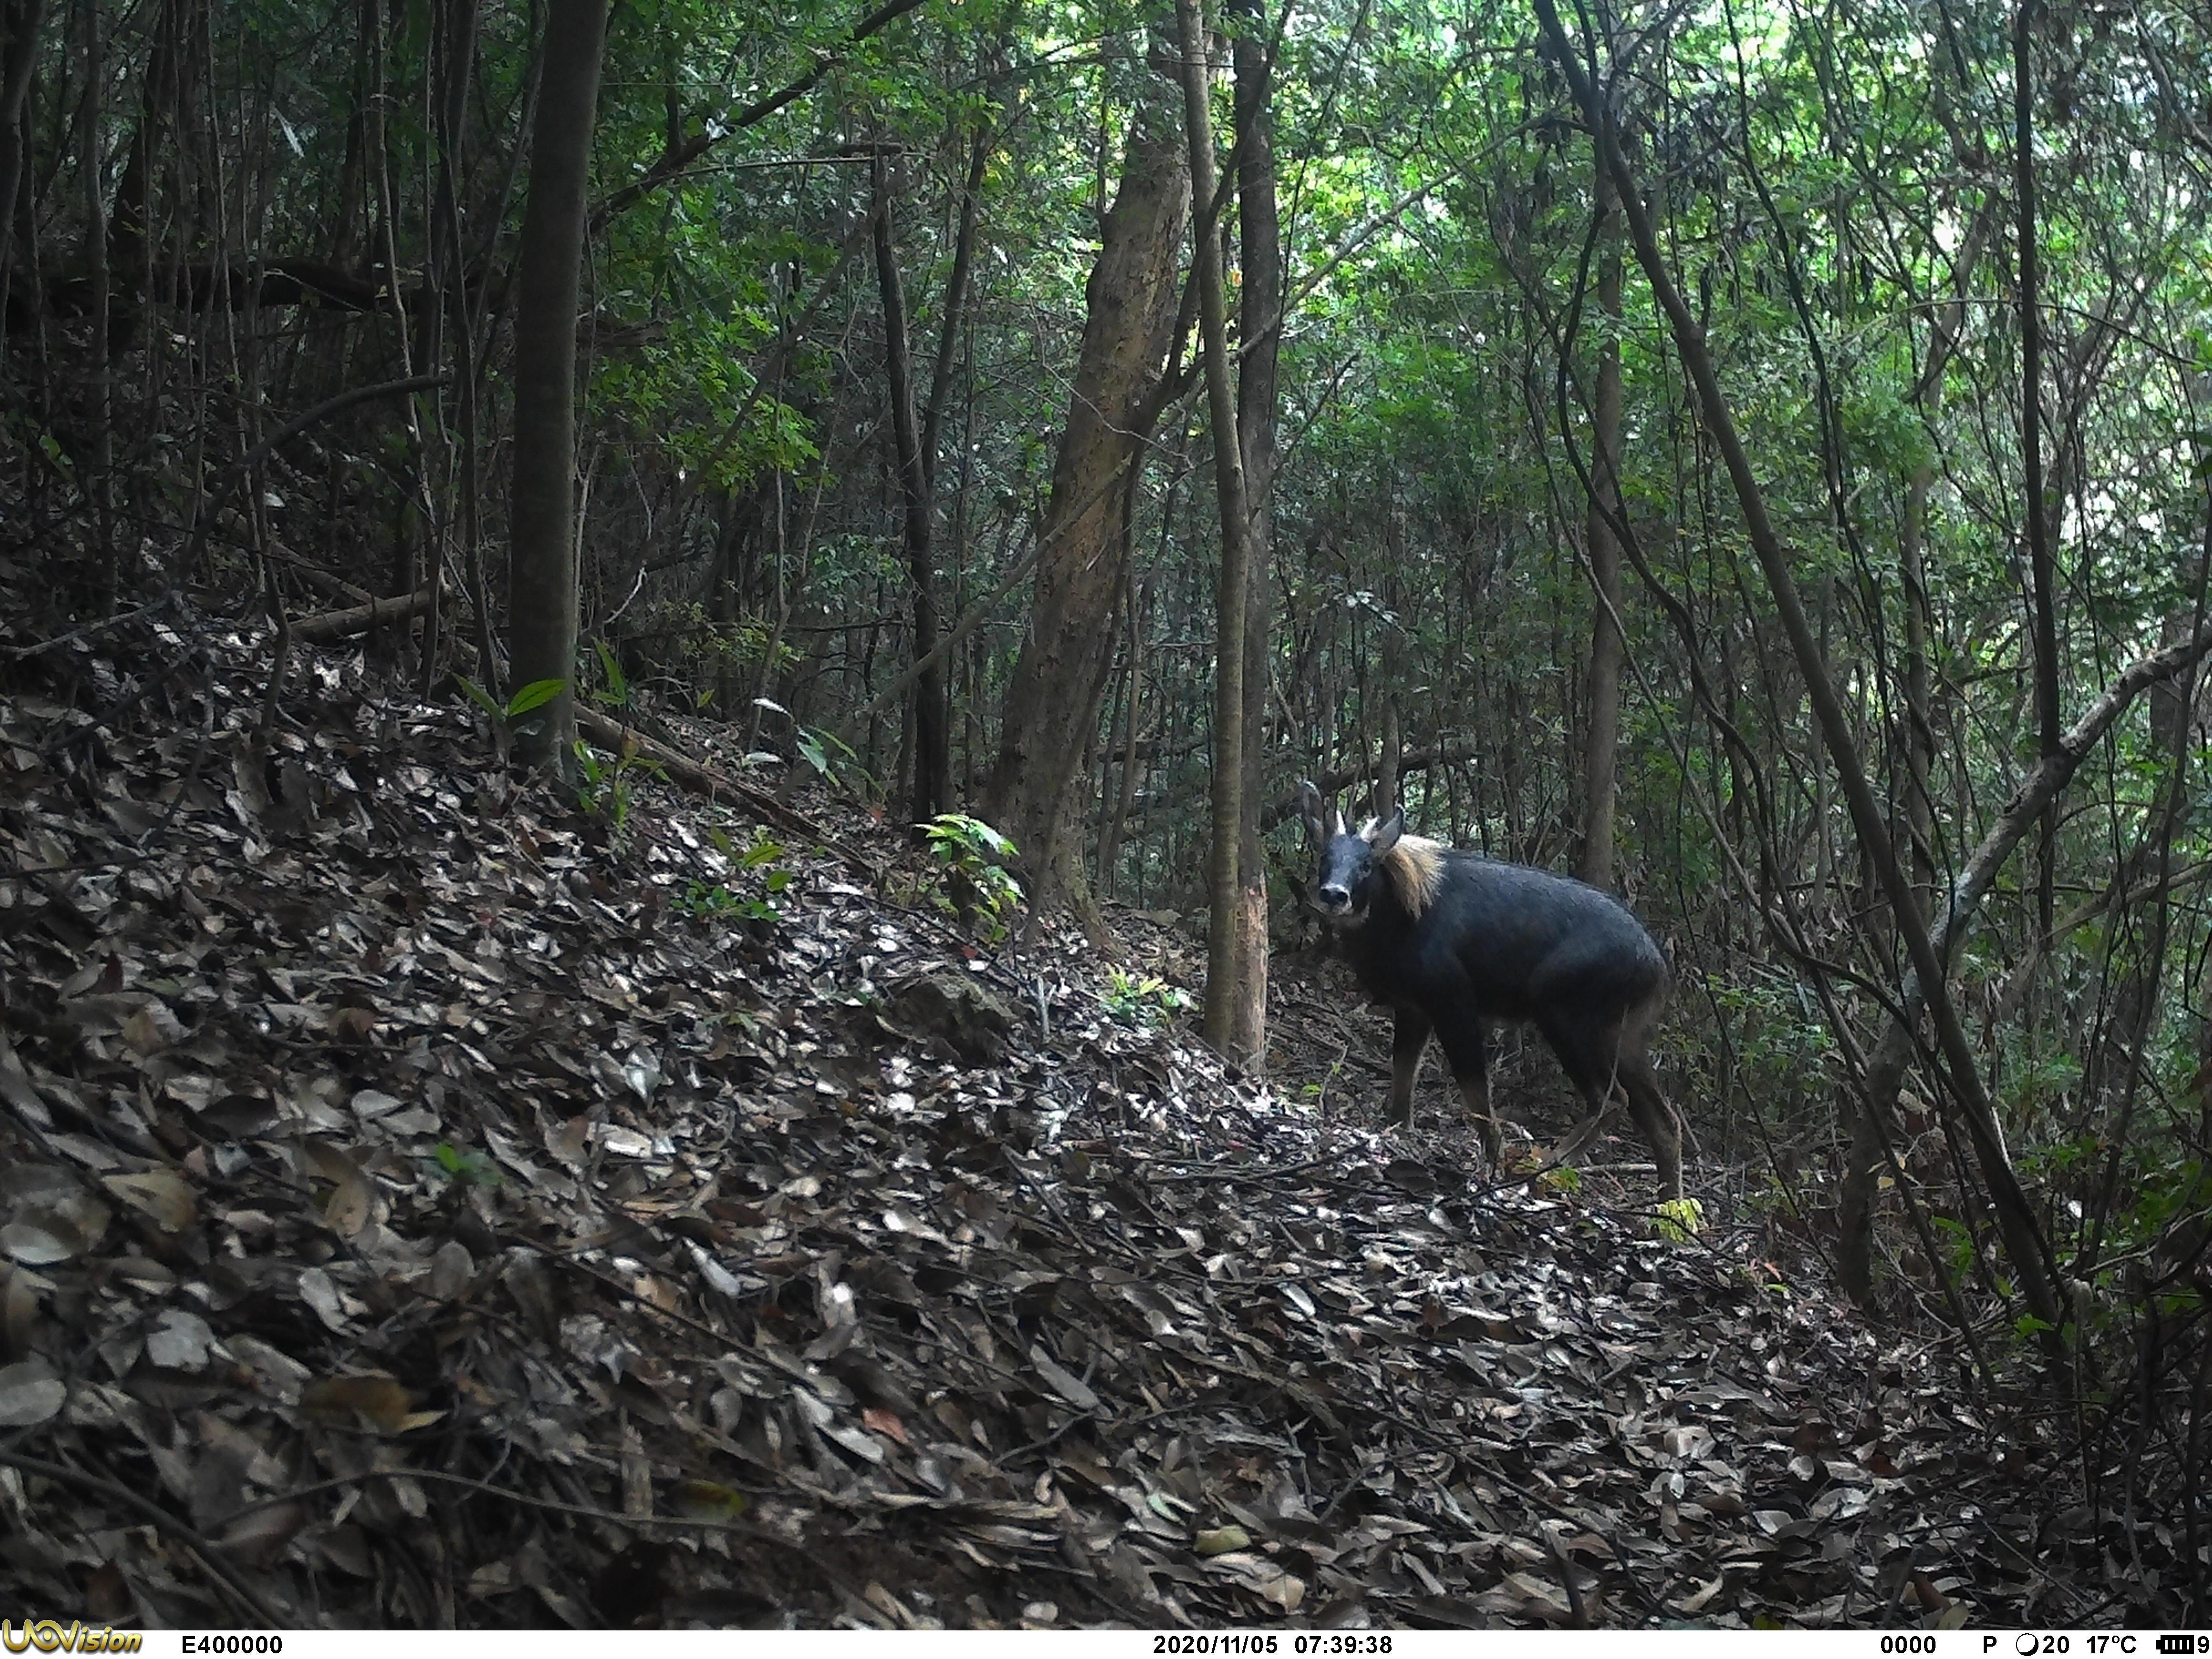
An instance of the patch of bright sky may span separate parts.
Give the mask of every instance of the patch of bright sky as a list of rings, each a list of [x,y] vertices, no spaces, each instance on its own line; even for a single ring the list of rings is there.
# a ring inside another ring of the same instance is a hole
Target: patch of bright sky
[[[1720,50],[1729,52],[1732,68],[1735,51],[1740,50],[1744,67],[1752,71],[1782,62],[1787,52],[1792,21],[1790,8],[1774,0],[1739,0],[1733,7],[1735,38],[1733,48],[1729,44],[1729,8],[1714,0],[1696,9],[1693,27],[1712,28]]]

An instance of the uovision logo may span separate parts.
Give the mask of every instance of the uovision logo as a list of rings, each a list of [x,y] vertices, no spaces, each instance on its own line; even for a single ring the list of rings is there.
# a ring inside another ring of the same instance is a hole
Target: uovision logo
[[[65,1626],[53,1620],[24,1620],[17,1625],[0,1617],[0,1645],[13,1654],[33,1650],[41,1653],[107,1654],[137,1654],[143,1649],[143,1633],[133,1631],[117,1631],[111,1626],[90,1627],[74,1620]]]

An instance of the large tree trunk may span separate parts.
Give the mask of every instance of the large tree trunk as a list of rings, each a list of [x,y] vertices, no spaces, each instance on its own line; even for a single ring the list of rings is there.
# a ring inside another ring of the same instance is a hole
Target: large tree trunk
[[[577,623],[577,565],[574,530],[575,333],[592,130],[609,0],[548,0],[541,82],[531,152],[528,198],[517,256],[516,362],[510,520],[509,649],[514,687],[558,679],[562,692],[520,720],[518,750],[526,762],[565,771],[575,734],[574,680]]]
[[[1018,844],[1033,906],[1042,909],[1085,899],[1078,863],[1060,844],[1073,815],[1068,798],[1096,726],[1097,707],[1112,658],[1114,612],[1125,574],[1122,477],[1143,455],[1145,416],[1157,391],[1176,319],[1177,258],[1189,198],[1179,137],[1164,83],[1152,83],[1132,122],[1117,199],[1103,222],[1101,249],[1086,287],[1086,319],[1066,420],[1042,524],[1031,625],[1007,690],[999,756],[989,793],[991,819]]]
[[[1613,883],[1614,820],[1621,684],[1626,646],[1620,628],[1621,551],[1613,527],[1620,512],[1619,471],[1622,390],[1619,331],[1621,307],[1621,268],[1613,187],[1600,159],[1595,194],[1600,257],[1596,295],[1601,337],[1593,412],[1594,441],[1587,531],[1594,616],[1587,686],[1588,720],[1584,759],[1584,819],[1577,875],[1593,886],[1608,889]]]
[[[1249,1068],[1264,1068],[1266,1060],[1269,937],[1267,872],[1261,838],[1261,811],[1267,800],[1267,716],[1270,684],[1272,489],[1277,447],[1278,365],[1283,276],[1272,112],[1272,56],[1260,0],[1233,0],[1228,9],[1237,29],[1233,46],[1241,270],[1237,420],[1249,506],[1243,679],[1242,829],[1239,863],[1239,981],[1232,1023],[1231,1049]]]
[[[1240,935],[1239,856],[1244,831],[1243,770],[1245,614],[1248,590],[1249,522],[1245,478],[1226,339],[1226,301],[1218,228],[1201,217],[1194,237],[1194,262],[1198,277],[1200,325],[1214,450],[1216,490],[1222,529],[1222,555],[1217,590],[1216,687],[1212,753],[1207,983],[1205,1010],[1205,1036],[1218,1050],[1234,1058]],[[1202,206],[1215,200],[1215,168],[1209,106],[1207,40],[1197,0],[1176,0],[1182,58],[1186,130],[1194,199]]]

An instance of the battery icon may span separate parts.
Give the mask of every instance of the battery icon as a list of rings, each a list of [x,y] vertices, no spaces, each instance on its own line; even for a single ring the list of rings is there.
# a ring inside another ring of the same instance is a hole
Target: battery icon
[[[2156,1639],[2156,1649],[2159,1654],[2170,1656],[2186,1655],[2195,1652],[2198,1638],[2187,1633],[2160,1634]]]

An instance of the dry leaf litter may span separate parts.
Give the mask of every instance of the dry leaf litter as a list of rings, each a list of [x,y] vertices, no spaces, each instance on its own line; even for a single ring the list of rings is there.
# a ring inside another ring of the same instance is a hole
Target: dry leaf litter
[[[1754,1258],[1755,1228],[1662,1242],[1634,1193],[1486,1191],[1468,1139],[1430,1095],[1431,1133],[1378,1134],[1366,1085],[1315,1098],[1328,1061],[1297,1034],[1346,1017],[1338,970],[1285,970],[1273,1085],[1231,1078],[1190,1033],[1103,995],[1103,963],[1072,933],[984,947],[944,919],[900,837],[820,797],[805,808],[833,837],[794,836],[792,809],[705,802],[633,767],[623,830],[505,780],[467,703],[416,701],[355,654],[298,653],[271,735],[259,741],[268,641],[173,614],[17,660],[0,684],[0,1601],[149,1626],[1363,1626],[1914,1625],[2079,1616],[2073,1559],[2133,1578],[2086,1515],[2066,1539],[2037,1533],[2055,1476],[1976,1412],[1949,1350],[1881,1336]],[[760,896],[770,866],[790,875],[775,921],[686,914],[699,892]],[[1125,915],[1171,975],[1193,956]],[[781,854],[749,865],[764,811]]]

